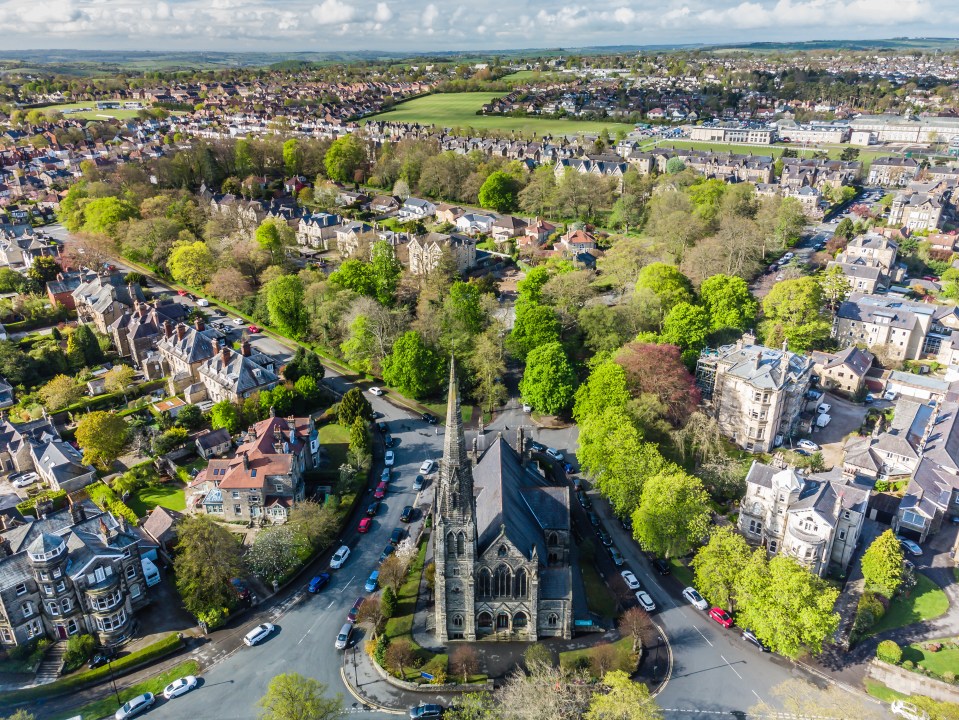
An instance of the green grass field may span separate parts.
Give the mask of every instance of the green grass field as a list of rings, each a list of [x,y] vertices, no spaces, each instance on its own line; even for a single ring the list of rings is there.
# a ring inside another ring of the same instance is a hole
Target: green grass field
[[[584,133],[597,133],[606,127],[612,134],[620,127],[632,128],[630,124],[602,121],[577,121],[569,120],[476,115],[476,111],[484,104],[503,94],[494,92],[477,92],[473,93],[450,93],[430,95],[399,104],[395,109],[373,116],[369,119],[417,123],[427,125],[433,124],[443,127],[472,127],[476,129],[489,129],[542,135],[546,134],[561,135]]]
[[[921,573],[916,573],[916,586],[892,602],[887,612],[870,631],[871,634],[906,626],[911,624],[936,618],[946,613],[949,608],[949,601],[943,590],[930,579]]]
[[[169,483],[143,487],[134,493],[128,502],[129,507],[139,517],[145,517],[158,505],[171,510],[178,511],[185,511],[185,496],[184,489]]]
[[[943,647],[937,653],[923,648],[923,643],[916,643],[903,648],[903,661],[910,660],[918,666],[922,666],[936,675],[941,677],[943,673],[948,671],[955,673],[959,672],[959,649]],[[951,637],[935,641],[944,643],[955,641]]]
[[[690,149],[718,152],[730,152],[740,154],[768,155],[778,158],[786,148],[797,149],[798,154],[803,157],[802,149],[792,145],[752,145],[728,143],[715,143],[680,140],[666,139],[650,143],[642,148],[645,152],[651,151],[656,147]],[[886,157],[895,154],[889,152],[860,149],[859,159],[863,164],[864,171],[868,170],[870,164],[876,157]],[[825,146],[821,148],[806,147],[805,157],[812,157],[813,152],[818,149],[826,151],[830,158],[838,159],[842,152],[842,146]]]
[[[95,101],[87,101],[78,103],[71,103],[47,106],[39,109],[46,111],[47,110],[58,110],[65,113],[66,118],[74,118],[100,120],[111,118],[118,119],[126,119],[135,118],[139,110],[133,109],[97,110]],[[88,109],[81,112],[66,113],[67,110],[79,109],[80,108]]]

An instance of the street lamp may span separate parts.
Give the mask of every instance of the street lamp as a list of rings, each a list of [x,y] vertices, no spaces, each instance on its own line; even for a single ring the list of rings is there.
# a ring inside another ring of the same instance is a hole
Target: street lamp
[[[114,675],[112,671],[112,657],[108,659],[108,669],[112,686],[113,688],[118,705],[118,709],[122,707],[123,704],[120,698],[116,684]]]

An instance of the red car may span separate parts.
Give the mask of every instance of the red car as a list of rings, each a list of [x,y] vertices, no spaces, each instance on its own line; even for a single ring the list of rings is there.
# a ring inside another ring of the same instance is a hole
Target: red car
[[[251,325],[248,327],[248,331],[255,334],[260,332],[260,328],[255,325]]]
[[[374,494],[374,499],[380,499],[384,498],[387,488],[387,483],[381,481],[376,487]]]
[[[712,607],[708,613],[709,617],[724,627],[727,628],[731,627],[733,623],[731,616],[724,610],[718,607]]]
[[[178,290],[177,292],[179,296],[185,296],[187,295],[187,291],[183,290]]]
[[[358,533],[367,533],[370,529],[372,525],[372,519],[368,517],[361,518],[358,528]]]

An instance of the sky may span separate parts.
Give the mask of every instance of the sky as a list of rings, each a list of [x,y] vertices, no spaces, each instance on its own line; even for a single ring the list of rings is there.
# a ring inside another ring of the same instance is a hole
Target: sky
[[[952,0],[473,0],[175,0],[0,0],[0,50],[39,49],[262,51],[309,52],[367,49],[397,51],[483,50],[601,46],[887,38],[905,36],[959,37],[959,19]]]

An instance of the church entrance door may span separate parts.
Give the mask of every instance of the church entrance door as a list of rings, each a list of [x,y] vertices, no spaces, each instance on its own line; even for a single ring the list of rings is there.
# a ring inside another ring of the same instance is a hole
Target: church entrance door
[[[497,630],[504,630],[509,629],[509,615],[505,613],[498,613],[496,620],[496,626]]]

